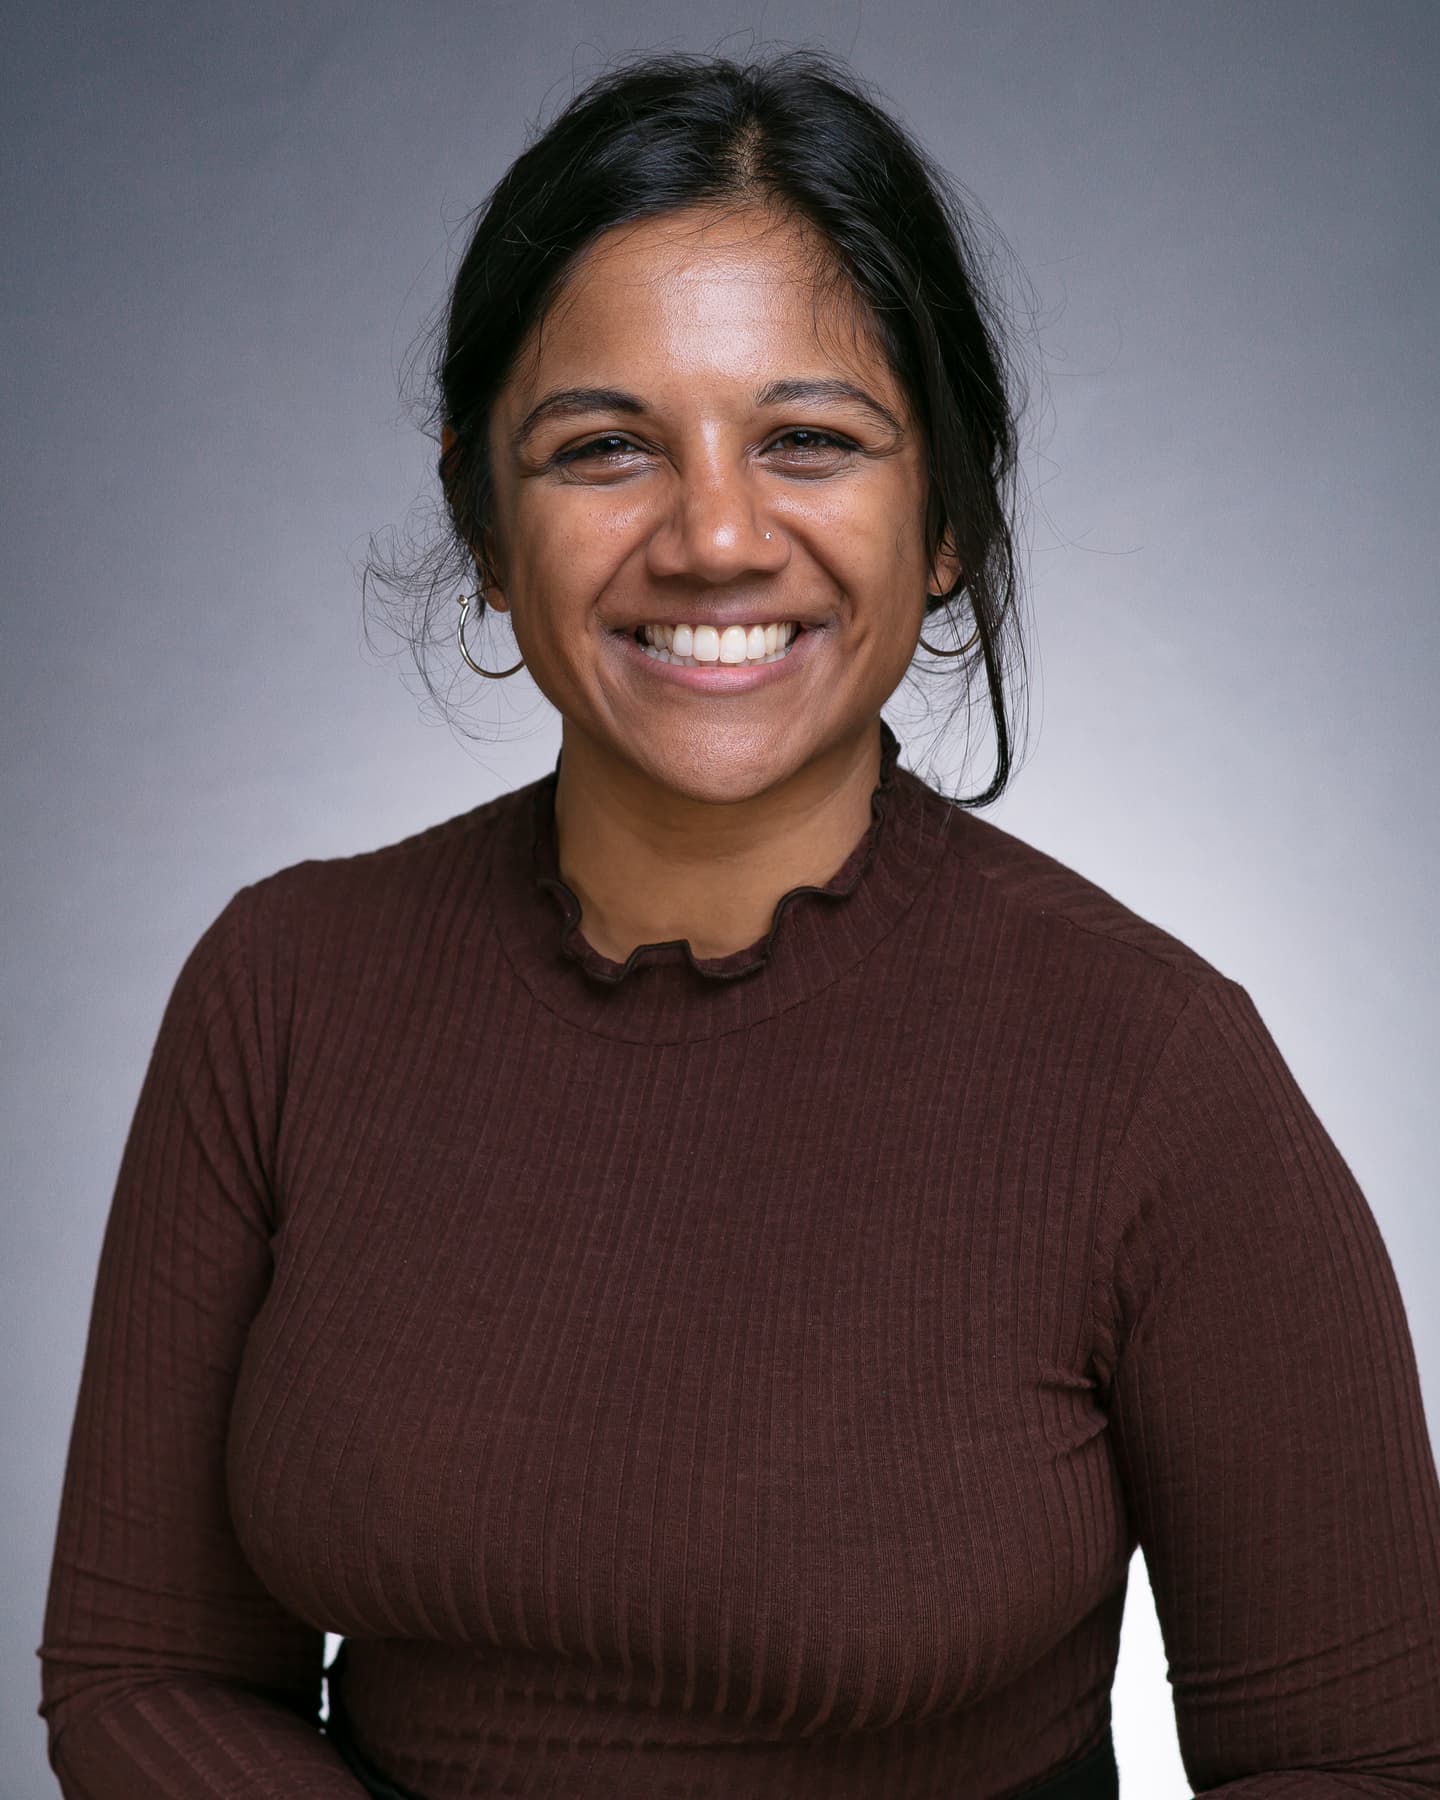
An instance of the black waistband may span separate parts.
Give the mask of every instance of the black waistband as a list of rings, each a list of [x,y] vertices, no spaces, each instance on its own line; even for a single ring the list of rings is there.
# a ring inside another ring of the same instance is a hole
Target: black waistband
[[[1041,1783],[1010,1797],[1010,1800],[1119,1800],[1119,1780],[1111,1730],[1092,1750]],[[392,1783],[361,1754],[350,1732],[343,1711],[332,1694],[326,1733],[371,1800],[423,1800],[417,1795]]]

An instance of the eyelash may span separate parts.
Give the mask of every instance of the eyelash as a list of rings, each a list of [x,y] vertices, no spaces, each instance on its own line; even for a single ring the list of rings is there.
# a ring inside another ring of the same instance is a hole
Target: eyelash
[[[558,452],[550,458],[552,464],[563,466],[581,460],[589,460],[591,452],[604,443],[632,443],[624,434],[608,433],[566,451]],[[803,435],[848,452],[857,448],[854,442],[837,433],[823,432],[813,428],[795,428],[774,441],[782,442],[787,438]]]

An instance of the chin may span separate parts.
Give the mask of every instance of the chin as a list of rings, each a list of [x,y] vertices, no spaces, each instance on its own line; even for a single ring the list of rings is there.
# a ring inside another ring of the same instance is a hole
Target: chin
[[[731,739],[717,732],[711,749],[699,746],[673,756],[649,756],[635,758],[652,780],[678,797],[700,804],[723,806],[739,804],[764,794],[795,768],[792,755],[782,755],[773,735],[765,732],[757,742]]]

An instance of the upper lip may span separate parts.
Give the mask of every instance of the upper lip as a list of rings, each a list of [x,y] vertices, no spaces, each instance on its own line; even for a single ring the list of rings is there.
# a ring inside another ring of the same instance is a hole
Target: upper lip
[[[699,607],[692,610],[675,609],[663,614],[631,619],[613,628],[630,634],[647,626],[709,625],[722,632],[732,625],[747,626],[792,622],[811,629],[822,621],[782,608],[768,612],[757,607],[732,604],[720,607]]]

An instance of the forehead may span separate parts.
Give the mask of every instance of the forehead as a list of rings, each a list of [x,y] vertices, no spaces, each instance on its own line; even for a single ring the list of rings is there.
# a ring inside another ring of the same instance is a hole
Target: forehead
[[[666,377],[731,379],[753,385],[768,375],[841,371],[904,403],[867,311],[817,231],[801,222],[753,207],[729,210],[697,208],[614,228],[597,239],[580,257],[546,316],[526,340],[509,387],[517,405],[552,382],[599,380],[663,382]]]

